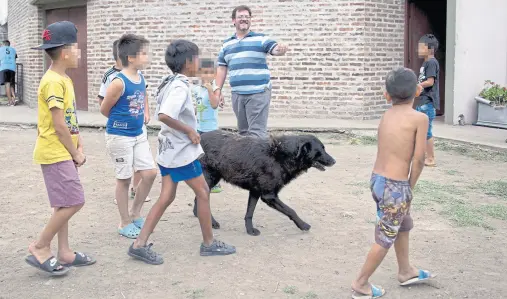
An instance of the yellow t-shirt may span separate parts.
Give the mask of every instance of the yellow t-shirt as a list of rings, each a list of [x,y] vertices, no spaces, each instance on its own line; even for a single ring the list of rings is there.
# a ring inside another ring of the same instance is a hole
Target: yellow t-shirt
[[[75,94],[72,80],[68,76],[63,76],[49,69],[41,79],[38,91],[38,133],[33,156],[35,163],[40,164],[51,164],[72,159],[71,155],[60,141],[54,127],[52,115],[50,109],[55,107],[64,111],[65,122],[71,134],[74,145],[77,147],[79,134],[79,130],[77,118],[75,110]]]

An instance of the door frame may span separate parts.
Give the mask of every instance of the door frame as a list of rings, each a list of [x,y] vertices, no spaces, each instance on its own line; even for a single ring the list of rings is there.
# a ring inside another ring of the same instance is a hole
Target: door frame
[[[446,0],[446,16],[445,39],[445,65],[441,65],[441,69],[443,67],[445,71],[443,79],[441,77],[444,90],[444,99],[443,116],[446,123],[453,123],[453,118],[454,94],[453,90],[454,86],[454,60],[455,38],[455,20],[456,4],[457,0]],[[410,47],[409,39],[410,37],[409,25],[410,23],[409,16],[411,16],[410,7],[410,3],[415,1],[413,0],[405,0],[405,14],[404,23],[405,27],[404,34],[404,65],[409,67]]]
[[[80,6],[87,6],[87,0],[70,0],[62,1],[54,0],[54,2],[39,4],[37,3],[41,0],[32,0],[31,4],[37,6],[42,13],[42,29],[46,28],[49,24],[47,22],[47,15],[46,11],[49,10],[64,8],[68,8]],[[46,69],[48,67],[46,63],[46,59],[43,58],[43,69]]]
[[[48,26],[47,13],[49,10],[64,9],[72,8],[77,7],[84,7],[87,11],[87,0],[66,0],[64,1],[52,0],[53,2],[37,5],[36,1],[37,2],[41,0],[33,0],[32,3],[38,6],[39,12],[42,13],[42,25],[44,29]],[[87,77],[86,81],[86,88],[87,92],[86,99],[86,105],[83,111],[88,111],[90,107],[89,106],[89,92],[88,88],[89,82]],[[43,70],[45,70],[49,67],[48,62],[44,54],[42,57],[42,62]],[[85,68],[86,72],[86,78],[88,75],[88,68],[86,64]],[[76,99],[76,111],[79,104],[77,104],[77,96]],[[87,55],[87,51],[86,51],[80,55]]]

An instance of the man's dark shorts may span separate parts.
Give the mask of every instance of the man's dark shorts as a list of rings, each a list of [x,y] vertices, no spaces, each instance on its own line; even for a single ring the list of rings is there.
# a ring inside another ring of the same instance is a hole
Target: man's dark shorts
[[[6,83],[10,83],[12,85],[16,84],[15,83],[15,72],[11,70],[4,70],[3,73],[3,80],[4,84]]]

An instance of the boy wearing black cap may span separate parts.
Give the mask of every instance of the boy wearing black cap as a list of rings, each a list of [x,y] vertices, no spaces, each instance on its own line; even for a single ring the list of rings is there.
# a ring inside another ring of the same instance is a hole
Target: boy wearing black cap
[[[94,264],[96,260],[85,254],[71,250],[68,241],[68,221],[84,204],[84,191],[80,181],[77,169],[87,161],[83,153],[83,143],[79,130],[75,108],[75,97],[73,83],[66,73],[67,69],[77,68],[80,57],[80,50],[77,43],[77,28],[73,23],[66,21],[52,23],[42,33],[43,43],[34,49],[44,50],[52,61],[51,66],[41,79],[38,91],[38,134],[33,155],[35,163],[41,166],[50,204],[54,211],[49,221],[36,241],[29,245],[30,256],[25,259],[27,263],[54,276],[65,275],[71,266],[84,266]],[[51,253],[50,244],[56,234],[58,234],[58,254],[56,259]]]

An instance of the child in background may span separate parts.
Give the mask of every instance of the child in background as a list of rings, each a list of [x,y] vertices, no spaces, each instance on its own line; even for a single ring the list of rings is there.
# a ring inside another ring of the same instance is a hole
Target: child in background
[[[418,49],[418,56],[425,59],[421,67],[418,81],[420,86],[422,87],[422,91],[417,103],[416,110],[427,115],[429,119],[427,138],[425,165],[431,167],[436,167],[434,147],[434,140],[432,132],[432,127],[433,121],[436,116],[436,109],[440,109],[439,80],[439,64],[437,60],[434,56],[438,48],[438,41],[434,35],[430,34],[426,34],[419,40]]]
[[[199,75],[200,77],[200,84],[192,85],[191,92],[195,103],[197,120],[198,124],[197,131],[200,135],[207,132],[213,131],[218,129],[218,108],[220,104],[220,100],[214,93],[215,83],[214,79],[215,71],[214,61],[210,59],[200,59]],[[222,189],[219,183],[211,188],[211,193],[220,193]]]
[[[175,40],[168,46],[165,56],[165,61],[173,74],[164,79],[157,92],[157,109],[156,114],[161,124],[161,129],[158,136],[159,142],[157,161],[162,177],[162,187],[159,199],[153,206],[148,215],[145,224],[136,240],[129,248],[128,255],[153,265],[163,264],[163,257],[151,249],[153,244],[148,244],[148,239],[167,208],[175,199],[178,183],[184,181],[194,192],[199,203],[197,212],[201,228],[203,239],[200,249],[200,256],[226,255],[236,253],[235,247],[214,239],[212,225],[209,197],[209,188],[202,173],[202,169],[199,159],[204,153],[200,144],[200,136],[197,132],[197,122],[191,96],[189,77],[194,77],[198,70],[199,56],[199,49],[194,43],[184,40]]]
[[[119,40],[115,40],[113,43],[113,57],[116,63],[106,71],[103,76],[98,96],[99,106],[101,105],[103,101],[106,94],[107,89],[112,81],[116,78],[117,74],[122,71],[122,66],[121,61],[118,56],[118,49],[117,45]],[[140,172],[136,170],[134,174],[133,182],[130,191],[130,199],[134,200],[135,196],[135,191],[139,185],[141,178]],[[144,202],[148,202],[151,200],[148,195]],[[115,197],[114,202],[117,205],[117,201]],[[144,126],[142,130],[146,130],[146,126]],[[148,112],[148,123],[149,121],[149,110]],[[146,89],[148,88],[148,84],[146,84]],[[149,107],[145,107],[145,109],[149,109]],[[147,92],[145,97],[148,97]],[[148,100],[145,101],[148,102]]]
[[[120,217],[120,224],[117,232],[124,237],[135,239],[144,225],[144,219],[140,216],[143,203],[152,187],[156,174],[156,170],[144,124],[149,121],[149,114],[146,93],[146,86],[144,78],[140,72],[149,62],[148,41],[142,37],[131,34],[124,34],[118,42],[118,53],[123,69],[113,80],[108,88],[100,109],[101,113],[108,118],[106,129],[106,148],[114,165],[116,176],[116,189],[115,193]],[[135,169],[141,174],[141,180],[130,211],[128,205],[128,192],[131,179]]]

